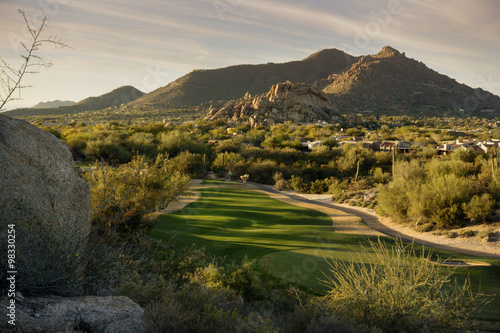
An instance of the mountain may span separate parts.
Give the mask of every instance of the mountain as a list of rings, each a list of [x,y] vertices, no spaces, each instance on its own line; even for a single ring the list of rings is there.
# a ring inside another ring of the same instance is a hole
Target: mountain
[[[55,100],[53,101],[41,102],[30,108],[35,109],[39,109],[56,108],[64,106],[69,106],[75,104],[75,102],[73,101],[65,100],[67,101]]]
[[[423,63],[407,57],[393,48],[386,46],[378,54],[361,57],[358,61],[339,73],[334,73],[325,79],[317,81],[316,85],[329,95],[331,101],[337,108],[347,110],[363,110],[405,109],[434,108],[439,107],[447,109],[492,109],[500,111],[500,97],[480,89],[474,89],[458,82],[429,68]]]
[[[210,120],[224,119],[236,122],[248,122],[252,128],[262,125],[271,125],[277,122],[293,121],[296,122],[315,122],[320,121],[333,122],[338,122],[340,119],[339,115],[334,111],[327,95],[316,87],[303,83],[293,83],[289,81],[271,86],[269,92],[253,97],[248,93],[242,98],[230,101],[220,108],[211,107],[205,119]]]
[[[287,81],[311,84],[318,80],[340,71],[353,63],[359,61],[359,57],[354,57],[336,49],[328,49],[313,54],[303,60],[277,64],[272,63],[257,65],[239,65],[219,69],[205,70],[196,70],[163,87],[151,92],[131,103],[132,106],[140,106],[151,105],[155,106],[177,108],[197,106],[202,103],[212,101],[226,101],[240,98],[248,92],[252,94],[263,94],[274,84]]]
[[[123,86],[107,93],[96,97],[90,97],[70,106],[63,106],[56,108],[48,108],[44,109],[40,108],[17,109],[4,112],[4,114],[11,116],[23,116],[44,115],[48,115],[71,114],[86,111],[92,111],[101,110],[106,108],[128,103],[144,95],[144,93],[131,86]]]
[[[378,54],[355,57],[336,49],[329,49],[318,52],[300,61],[294,61],[280,64],[242,65],[210,70],[196,70],[132,102],[132,106],[145,106],[177,108],[199,106],[206,110],[210,107],[223,106],[225,102],[236,100],[248,93],[255,95],[265,93],[271,86],[281,82],[290,81],[296,83],[305,83],[319,88],[328,95],[334,107],[341,111],[388,110],[426,110],[438,108],[473,111],[487,109],[500,112],[500,97],[480,89],[473,89],[431,69],[421,62],[407,57],[392,47],[386,46]]]

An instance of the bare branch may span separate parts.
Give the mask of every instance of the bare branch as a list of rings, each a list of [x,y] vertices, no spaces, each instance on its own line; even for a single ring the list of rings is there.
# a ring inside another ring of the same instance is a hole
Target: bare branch
[[[1,86],[5,93],[0,94],[0,112],[7,102],[15,100],[20,100],[20,95],[18,99],[13,95],[16,90],[20,91],[21,89],[29,87],[21,85],[21,81],[26,74],[35,74],[39,72],[28,70],[29,67],[37,66],[43,68],[49,68],[53,66],[52,62],[45,62],[42,57],[38,56],[36,53],[43,44],[53,44],[57,50],[57,48],[71,48],[66,42],[51,35],[47,39],[42,39],[40,36],[44,29],[47,20],[47,16],[43,15],[41,23],[37,28],[33,28],[30,24],[25,12],[19,8],[18,12],[22,15],[25,25],[29,32],[32,38],[31,45],[27,45],[23,42],[20,42],[21,47],[23,48],[25,53],[19,56],[24,60],[18,70],[8,64],[0,57],[1,66],[0,77]],[[32,62],[34,58],[38,60],[36,62]]]

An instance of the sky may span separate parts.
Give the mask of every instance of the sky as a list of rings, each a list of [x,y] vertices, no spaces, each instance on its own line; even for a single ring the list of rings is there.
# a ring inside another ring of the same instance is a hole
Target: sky
[[[277,63],[303,59],[315,52],[329,48],[336,48],[355,56],[378,53],[384,46],[389,45],[424,63],[429,67],[462,83],[500,95],[500,1],[496,0],[322,0],[85,0],[0,0],[0,57],[12,67],[19,68],[22,62],[19,41],[29,42],[24,21],[17,9],[23,9],[32,28],[38,25],[43,14],[48,18],[42,37],[54,37],[66,42],[71,48],[59,49],[50,44],[43,44],[37,54],[46,62],[52,62],[53,66],[25,76],[23,84],[31,86],[15,93],[15,97],[22,99],[8,103],[5,108],[30,107],[42,101],[59,100],[79,101],[90,96],[98,96],[124,85],[131,85],[144,92],[153,91],[196,69],[209,69],[241,64]]]

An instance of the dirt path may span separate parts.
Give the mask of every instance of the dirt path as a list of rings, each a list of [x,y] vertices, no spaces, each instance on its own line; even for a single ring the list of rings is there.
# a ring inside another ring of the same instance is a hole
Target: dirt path
[[[481,242],[475,239],[459,238],[450,239],[445,236],[438,236],[427,233],[420,233],[408,227],[404,227],[378,215],[372,210],[365,208],[334,204],[330,203],[329,195],[302,195],[291,191],[281,192],[268,185],[252,183],[250,185],[270,194],[274,194],[278,193],[282,195],[301,202],[310,204],[313,209],[318,209],[313,206],[331,209],[359,217],[369,227],[375,230],[380,234],[386,235],[394,237],[399,237],[404,240],[429,247],[470,255],[500,259],[500,244],[496,242],[490,244]],[[362,229],[357,229],[355,233],[363,234]],[[334,220],[334,230],[335,228],[335,220],[332,216]],[[343,232],[341,229],[337,232]]]

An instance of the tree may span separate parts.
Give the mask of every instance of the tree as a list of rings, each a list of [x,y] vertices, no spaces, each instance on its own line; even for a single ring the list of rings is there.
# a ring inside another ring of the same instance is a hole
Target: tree
[[[56,47],[65,48],[70,48],[65,42],[57,38],[57,36],[44,38],[42,34],[46,24],[47,16],[43,15],[40,25],[36,28],[33,28],[27,19],[26,14],[23,10],[18,10],[24,20],[27,29],[30,35],[30,45],[22,41],[20,43],[22,50],[20,56],[23,60],[20,66],[16,68],[9,64],[0,56],[0,64],[1,68],[0,75],[0,83],[2,90],[0,93],[0,111],[10,101],[21,99],[14,97],[14,91],[29,87],[30,86],[23,86],[21,82],[23,78],[26,74],[34,74],[38,72],[30,69],[36,67],[50,68],[53,64],[49,62],[45,62],[37,53],[43,44],[52,44]]]

